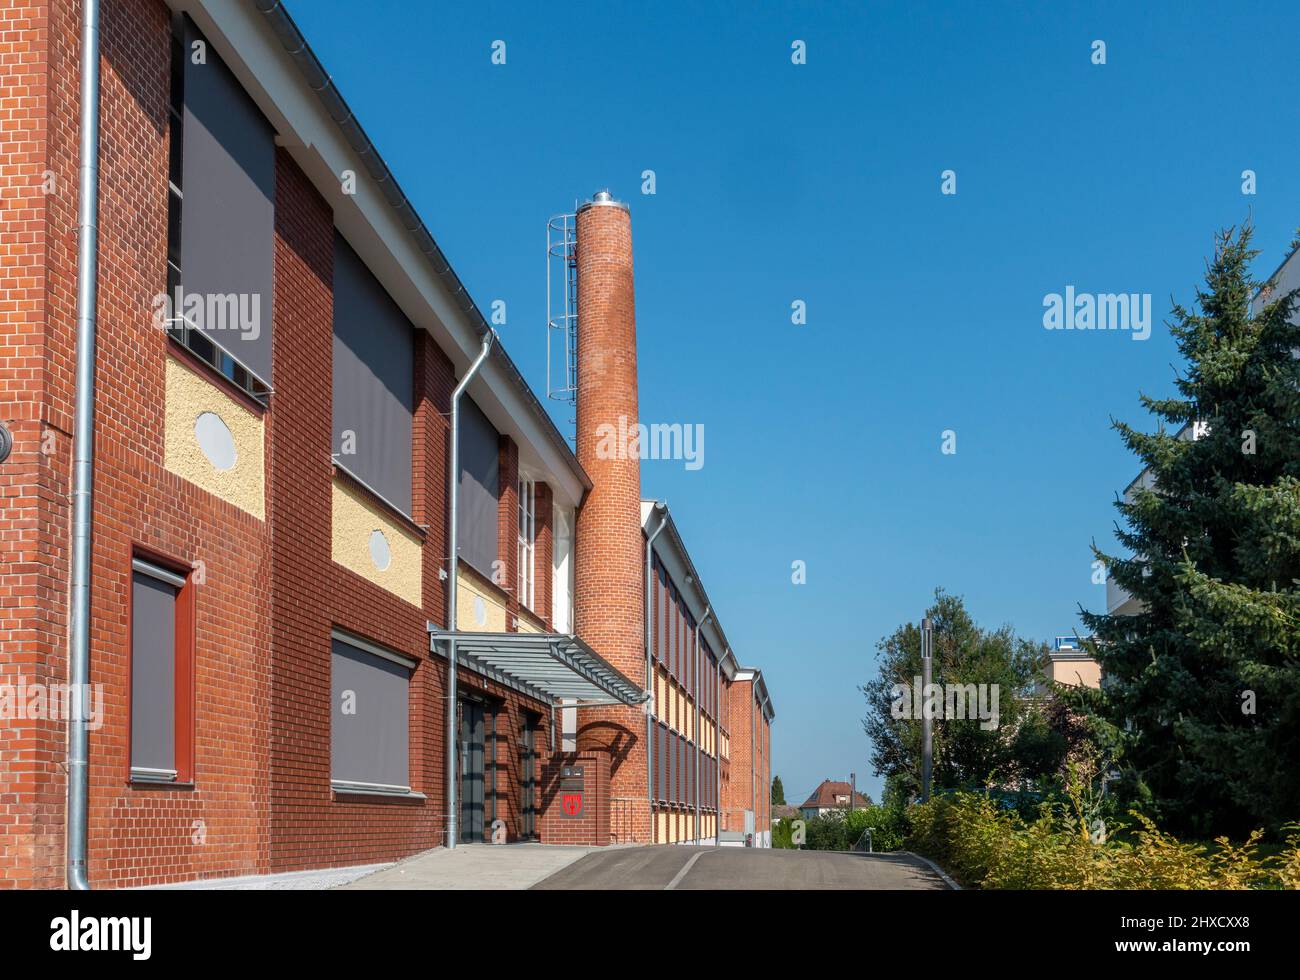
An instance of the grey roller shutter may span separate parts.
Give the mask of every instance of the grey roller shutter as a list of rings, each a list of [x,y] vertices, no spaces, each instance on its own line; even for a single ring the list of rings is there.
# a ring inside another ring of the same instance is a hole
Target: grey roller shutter
[[[194,64],[194,43],[205,39],[187,19],[184,56],[184,114],[182,135],[180,260],[182,292],[205,297],[205,310],[224,309],[223,315],[192,322],[270,385],[271,381],[273,273],[274,263],[275,132],[246,92],[209,43],[204,42],[206,64]]]
[[[178,590],[174,585],[135,570],[132,581],[131,697],[131,765],[132,769],[151,770],[157,774],[176,773],[175,738],[176,603]]]
[[[668,657],[669,671],[674,678],[679,678],[678,665],[678,622],[676,600],[676,590],[670,580],[669,591],[669,599],[667,621],[669,632],[669,642]]]
[[[686,762],[686,736],[677,736],[677,798],[682,802],[686,802],[686,781],[688,781],[688,762]]]
[[[670,788],[670,757],[669,736],[667,727],[661,723],[658,728],[658,735],[659,743],[658,747],[659,787],[658,798],[666,801],[671,799]]]
[[[697,654],[697,645],[693,619],[687,613],[684,617],[685,621],[685,638],[688,655],[686,674],[686,685],[688,693],[694,700],[696,696],[695,683],[696,682],[695,669]]]
[[[412,497],[412,422],[414,398],[414,329],[393,300],[346,241],[336,231],[335,248],[333,328],[333,450],[341,464],[403,512],[410,514]]]
[[[655,612],[657,635],[656,639],[657,655],[660,663],[667,664],[667,620],[666,616],[667,602],[666,573],[661,564],[658,573],[658,592],[656,597]]]
[[[498,558],[499,433],[471,398],[463,396],[460,407],[460,449],[461,469],[458,508],[458,536],[460,557],[485,576],[491,577],[494,563]]]
[[[677,802],[682,802],[683,796],[682,790],[684,782],[683,765],[682,738],[678,735],[672,735],[674,762],[673,798]]]
[[[408,762],[410,668],[333,638],[331,658],[331,776],[334,781],[368,784],[398,789],[409,787]]]

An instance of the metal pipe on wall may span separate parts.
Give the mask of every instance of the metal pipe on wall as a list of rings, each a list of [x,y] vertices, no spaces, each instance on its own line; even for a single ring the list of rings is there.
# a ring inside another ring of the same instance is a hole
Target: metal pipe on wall
[[[700,725],[701,719],[700,682],[702,678],[701,665],[700,635],[704,626],[712,614],[710,603],[695,630],[695,658],[694,685],[695,719],[694,731],[696,752],[695,767],[695,845],[699,846],[701,838],[701,773],[700,768],[701,746]]]
[[[77,347],[73,458],[73,504],[69,609],[69,677],[74,707],[70,721],[67,780],[66,883],[71,890],[89,889],[87,872],[88,830],[88,728],[87,705],[89,699],[94,463],[96,336],[97,312],[99,105],[99,0],[82,1],[77,289]]]
[[[932,767],[932,744],[933,724],[930,710],[928,708],[929,701],[928,694],[932,678],[932,658],[933,626],[930,618],[926,617],[922,619],[921,634],[922,685],[921,700],[922,724],[922,765],[921,796],[922,802],[928,801],[930,795]]]
[[[485,336],[479,353],[452,393],[450,411],[449,520],[449,539],[450,549],[447,604],[449,637],[447,641],[448,675],[446,726],[447,754],[447,848],[452,849],[456,846],[458,743],[457,718],[457,690],[458,684],[456,650],[458,547],[459,429],[458,423],[460,398],[490,352],[495,336],[494,330]]]
[[[717,683],[715,693],[717,736],[716,756],[717,760],[716,783],[716,808],[715,847],[720,847],[721,825],[723,821],[722,809],[721,758],[722,695],[723,681],[722,666],[723,660],[731,656],[731,650],[726,646],[724,655],[719,657],[716,665],[717,673]]]

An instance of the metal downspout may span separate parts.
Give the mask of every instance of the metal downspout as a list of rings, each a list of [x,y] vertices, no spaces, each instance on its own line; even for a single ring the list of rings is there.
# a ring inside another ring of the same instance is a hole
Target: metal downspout
[[[455,849],[457,835],[457,771],[458,767],[457,696],[458,677],[455,640],[457,616],[459,448],[459,434],[458,419],[460,398],[488,355],[495,338],[494,330],[485,336],[479,353],[453,391],[450,405],[449,530],[450,550],[447,603],[449,636],[447,640],[448,680],[446,724],[447,758],[447,848]]]
[[[715,775],[715,810],[714,847],[720,847],[722,812],[721,785],[721,713],[722,667],[723,657],[718,657],[715,664],[714,723],[715,728],[714,743],[716,768]]]
[[[67,777],[66,882],[70,890],[90,889],[87,873],[88,827],[88,723],[92,546],[98,235],[99,73],[99,0],[83,0],[81,61],[77,291],[77,349],[73,461],[73,505],[70,580],[69,673],[74,709],[70,720]]]
[[[661,517],[659,523],[652,534],[647,537],[645,567],[645,644],[646,690],[651,696],[651,701],[647,702],[646,720],[647,754],[647,799],[651,814],[651,842],[653,842],[655,829],[654,824],[654,720],[659,706],[652,703],[654,694],[652,652],[653,639],[652,580],[652,558],[654,541],[667,524],[667,515]],[[652,512],[663,511],[664,505],[656,501],[652,507]]]
[[[701,709],[699,696],[701,675],[700,636],[702,629],[712,615],[710,603],[695,630],[695,641],[696,645],[695,658],[694,696],[696,712],[694,729],[696,750],[695,777],[695,844],[699,847],[701,838],[701,801],[700,797],[701,783],[700,761],[701,751],[700,731]]]

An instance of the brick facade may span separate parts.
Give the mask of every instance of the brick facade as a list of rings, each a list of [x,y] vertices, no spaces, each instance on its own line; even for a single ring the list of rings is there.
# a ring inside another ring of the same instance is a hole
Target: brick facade
[[[578,357],[576,455],[594,484],[576,520],[575,630],[610,663],[639,684],[645,684],[644,548],[640,522],[640,466],[635,453],[602,451],[599,441],[605,426],[624,433],[638,421],[636,341],[630,216],[625,207],[599,204],[581,209],[577,217]],[[641,709],[614,707],[579,711],[579,748],[610,756],[612,795],[617,800],[635,801],[625,839],[647,843],[653,839],[647,790],[646,720]]]
[[[592,846],[604,846],[611,841],[611,806],[610,755],[604,752],[584,753],[558,754],[543,767],[543,785],[545,805],[540,819],[542,840],[550,843]],[[564,767],[581,767],[583,771],[584,799],[581,817],[570,817],[562,813],[560,787]]]
[[[91,678],[103,691],[104,724],[90,733],[89,878],[98,888],[389,861],[444,843],[447,663],[430,652],[426,623],[447,626],[449,407],[457,371],[432,336],[419,329],[415,342],[411,518],[393,515],[420,543],[419,607],[331,560],[334,213],[287,148],[275,150],[272,387],[269,404],[259,407],[152,325],[151,302],[167,282],[170,11],[160,0],[104,0],[102,14],[99,276]],[[52,684],[66,681],[69,498],[75,335],[79,1],[8,3],[0,14],[3,126],[0,132],[0,417],[15,435],[14,453],[1,467],[0,684]],[[608,844],[613,810],[624,814],[626,840],[651,841],[643,712],[635,707],[584,710],[577,756],[552,754],[551,707],[463,669],[459,687],[489,705],[495,726],[488,791],[510,840],[523,828],[520,732],[530,718],[539,749],[536,834],[544,841]],[[139,554],[193,570],[193,698],[177,710],[193,712],[193,782],[146,785],[129,780],[131,562]],[[576,521],[574,605],[577,632],[637,684],[644,682],[644,587],[638,461],[596,459],[593,440],[579,440],[578,455],[596,484]],[[330,783],[330,637],[337,627],[411,657],[409,773],[413,796],[382,798],[336,792]],[[60,720],[0,721],[0,887],[58,887],[63,883],[67,730]],[[265,519],[260,519],[164,468],[165,372],[171,361],[254,409],[265,430]],[[637,416],[630,231],[624,210],[601,206],[584,212],[586,311],[580,430]],[[519,446],[501,437],[498,550],[508,630],[520,615],[517,568]],[[553,487],[536,483],[535,622],[552,625]],[[559,767],[577,759],[587,772],[587,815],[576,821],[558,815]]]
[[[18,129],[22,137],[6,136],[0,144],[0,380],[0,419],[9,427],[15,443],[8,461],[0,467],[0,538],[4,543],[0,580],[0,683],[50,684],[66,680],[66,546],[72,421],[66,397],[71,385],[70,339],[75,318],[75,294],[67,288],[66,273],[75,266],[76,132],[66,109],[77,107],[76,77],[69,78],[62,64],[76,52],[73,6],[41,1],[6,5],[0,37],[0,103],[5,113],[5,133]],[[0,887],[62,884],[64,782],[61,767],[67,744],[61,729],[42,722],[10,719],[0,727]]]
[[[755,835],[769,832],[771,824],[770,790],[771,780],[770,737],[771,725],[758,695],[754,678],[745,679],[743,674],[727,686],[728,708],[731,730],[731,752],[729,761],[723,768],[723,830],[738,833],[745,831],[745,813],[753,811],[753,823]]]
[[[100,264],[92,679],[103,686],[105,724],[91,733],[90,878],[96,886],[130,885],[389,860],[441,843],[445,664],[429,657],[426,621],[445,622],[446,471],[451,362],[424,334],[417,343],[414,432],[414,517],[423,527],[424,608],[415,608],[331,561],[330,546],[333,214],[285,150],[277,151],[275,200],[274,397],[265,412],[267,520],[261,521],[163,469],[164,369],[173,357],[214,385],[229,387],[152,326],[150,299],[165,287],[171,13],[158,0],[112,0],[103,4]],[[8,546],[0,589],[0,676],[12,683],[57,683],[66,679],[67,500],[75,334],[77,3],[5,12],[13,43],[31,62],[30,78],[6,71],[6,83],[31,94],[14,97],[29,118],[23,140],[5,126],[6,180],[32,207],[21,225],[11,198],[0,234],[5,249],[0,417],[10,420],[18,449],[0,472]],[[132,555],[145,552],[203,572],[195,591],[194,785],[145,786],[127,781],[130,673],[127,629]],[[340,797],[329,788],[329,631],[336,625],[406,653],[419,662],[411,681],[411,784],[426,801]],[[0,885],[62,884],[65,729],[60,721],[17,721],[0,729]],[[515,731],[525,710],[537,714],[543,741],[550,720],[542,705],[464,672],[461,681],[498,700],[504,730]],[[502,508],[513,563],[514,486]],[[503,782],[517,776],[512,752],[497,776]],[[56,193],[42,193],[48,169]]]

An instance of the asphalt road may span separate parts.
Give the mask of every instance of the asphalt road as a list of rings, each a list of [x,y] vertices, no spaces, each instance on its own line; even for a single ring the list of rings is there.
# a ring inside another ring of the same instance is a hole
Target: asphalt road
[[[944,881],[926,864],[913,856],[897,854],[870,854],[729,847],[660,846],[621,848],[592,852],[531,887],[546,890],[585,889],[608,890],[623,889],[828,890],[919,890],[948,889]]]

